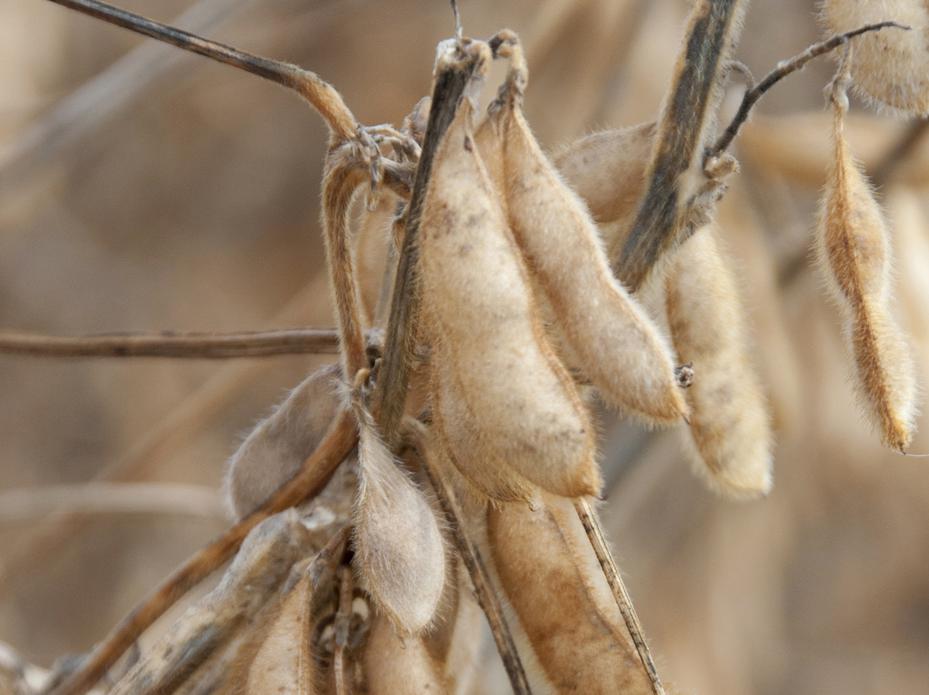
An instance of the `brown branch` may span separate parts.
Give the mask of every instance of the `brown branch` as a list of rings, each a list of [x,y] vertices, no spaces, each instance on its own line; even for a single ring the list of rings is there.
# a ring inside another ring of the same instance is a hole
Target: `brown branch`
[[[864,26],[852,31],[832,36],[828,39],[809,47],[804,51],[786,61],[782,61],[756,85],[745,92],[739,108],[729,125],[706,155],[707,160],[718,156],[730,146],[742,126],[746,122],[755,103],[770,89],[782,79],[801,69],[810,61],[848,43],[851,39],[866,33],[887,28],[896,28],[906,30],[911,28],[892,21],[886,21]]]
[[[270,516],[295,505],[319,493],[357,442],[357,433],[351,412],[343,411],[335,420],[328,433],[317,449],[304,463],[299,473],[275,493],[265,504],[191,557],[164,581],[160,587],[125,617],[93,651],[84,664],[54,691],[52,695],[81,695],[91,688],[152,623],[160,617],[188,591],[230,558],[237,550],[248,533],[259,523]]]
[[[655,695],[665,695],[665,691],[660,681],[655,665],[644,637],[641,625],[629,595],[595,514],[586,500],[581,498],[574,501],[576,511],[600,564],[623,618],[652,686]]]
[[[442,60],[437,68],[434,84],[428,122],[404,224],[405,232],[398,262],[384,347],[384,358],[379,374],[373,404],[373,411],[383,437],[390,448],[395,449],[399,440],[399,431],[409,385],[410,365],[415,346],[415,326],[419,306],[418,259],[419,229],[425,196],[436,152],[455,114],[465,91],[480,63],[480,53],[462,48],[462,44],[458,44],[456,60]]]
[[[338,354],[339,338],[336,329],[320,328],[303,328],[225,333],[185,332],[168,331],[153,333],[115,333],[67,337],[22,333],[0,332],[0,354],[54,358],[119,358],[144,357],[199,359],[222,359],[307,354]],[[373,331],[366,334],[369,344],[377,343],[379,336]]]
[[[718,101],[716,94],[720,76],[728,60],[747,0],[699,0],[694,7],[667,101],[658,124],[658,132],[648,172],[648,185],[631,230],[614,267],[617,277],[632,291],[638,290],[661,255],[673,246],[680,228],[686,201],[681,190],[683,176],[702,155],[703,142]]]
[[[343,141],[355,138],[360,126],[337,90],[314,73],[294,65],[257,56],[115,7],[96,0],[49,0],[55,3],[87,15],[243,70],[269,80],[298,93],[316,109],[326,122],[337,139]]]
[[[467,536],[463,522],[463,515],[454,490],[443,480],[440,465],[433,459],[431,437],[425,426],[417,420],[408,417],[404,421],[404,432],[422,465],[422,469],[429,479],[447,521],[453,540],[471,579],[477,600],[486,617],[515,695],[529,695],[531,691],[527,677],[510,631],[506,622],[501,604],[493,588],[485,564],[477,547]]]

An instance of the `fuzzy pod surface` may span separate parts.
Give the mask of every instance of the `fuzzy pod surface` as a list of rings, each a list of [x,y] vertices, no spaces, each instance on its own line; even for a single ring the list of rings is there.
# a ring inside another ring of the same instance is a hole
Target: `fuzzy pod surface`
[[[848,105],[842,80],[837,77],[832,96],[834,115],[834,160],[827,178],[815,242],[817,265],[831,295],[841,312],[847,341],[855,367],[855,383],[864,411],[886,445],[899,450],[905,449],[912,439],[916,413],[916,380],[908,345],[892,314],[891,252],[888,231],[882,211],[865,176],[849,151],[844,132],[844,120]]]
[[[929,4],[924,0],[825,0],[822,4],[822,20],[831,32],[842,33],[869,24],[885,21],[895,21],[911,29],[907,31],[882,31],[869,33],[855,39],[854,59],[851,65],[851,73],[856,89],[874,102],[915,115],[929,115]]]
[[[687,413],[687,406],[676,384],[670,349],[647,315],[614,277],[594,223],[584,203],[563,181],[534,138],[520,108],[514,106],[504,112],[505,125],[504,154],[507,208],[517,242],[550,302],[572,352],[581,360],[581,367],[609,404],[654,423],[672,423]]]
[[[772,435],[767,404],[748,352],[745,323],[736,280],[721,253],[713,227],[707,227],[698,231],[677,250],[665,284],[665,305],[671,337],[680,362],[693,364],[695,380],[685,392],[690,409],[690,434],[698,457],[697,468],[713,487],[730,496],[748,498],[768,494],[772,484]]]
[[[496,194],[475,145],[471,128],[472,106],[465,99],[440,146],[426,198],[421,229],[421,284],[425,315],[433,345],[434,416],[440,437],[460,471],[488,495],[502,499],[527,498],[524,480],[557,494],[573,497],[598,492],[601,480],[594,458],[595,445],[591,421],[571,379],[553,351],[542,328],[525,269]],[[485,480],[482,473],[497,471],[497,479]]]
[[[337,365],[330,365],[316,371],[295,388],[270,416],[259,422],[228,461],[224,487],[227,503],[236,519],[245,517],[264,502],[283,484],[298,472],[306,458],[314,452],[334,419],[341,402],[339,394],[341,370]]]

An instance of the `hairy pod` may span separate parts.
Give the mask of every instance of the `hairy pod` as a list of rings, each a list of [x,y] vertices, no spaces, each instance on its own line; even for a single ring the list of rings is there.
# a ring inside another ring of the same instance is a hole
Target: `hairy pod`
[[[450,691],[442,674],[442,666],[435,661],[421,638],[417,637],[404,639],[396,633],[390,620],[381,615],[374,617],[362,658],[368,695],[441,695]]]
[[[645,171],[654,143],[657,124],[650,122],[627,128],[602,131],[587,135],[556,150],[551,159],[566,182],[585,202],[595,221],[600,224],[612,223],[622,219],[631,222],[645,188]]]
[[[621,693],[625,695],[651,695],[653,691],[628,632],[571,501],[545,495],[543,503],[535,511],[522,504],[493,505],[487,513],[487,532],[496,574],[543,673],[533,675],[535,689],[566,694],[589,695]]]
[[[359,457],[361,480],[354,515],[354,563],[363,585],[383,613],[387,615],[402,632],[416,636],[434,620],[446,582],[446,554],[442,535],[436,515],[423,493],[399,465],[378,435],[369,414],[356,404],[359,423]]]
[[[929,5],[923,0],[825,0],[822,4],[822,18],[830,32],[843,33],[868,24],[891,20],[910,27],[910,31],[883,31],[871,32],[855,39],[855,52],[851,73],[856,89],[879,104],[917,115],[929,115]]]
[[[848,150],[844,132],[844,115],[848,105],[843,80],[840,76],[834,83],[832,98],[834,110],[834,161],[827,179],[816,238],[816,254],[818,265],[832,296],[842,313],[845,331],[856,371],[855,380],[866,413],[887,446],[902,450],[910,443],[914,429],[916,388],[913,366],[906,341],[891,315],[891,264],[888,234],[883,215],[867,180]]]
[[[541,327],[524,266],[470,132],[471,104],[464,100],[439,149],[426,198],[421,229],[421,288],[432,345],[434,417],[441,439],[461,472],[485,493],[499,499],[527,498],[524,479],[559,495],[574,496],[597,493],[601,482],[594,458],[594,437],[589,417],[568,374],[552,350]],[[484,480],[487,471],[499,471],[497,479]]]
[[[720,251],[712,226],[696,232],[676,253],[666,283],[665,305],[672,339],[679,361],[693,364],[695,380],[685,393],[690,409],[690,432],[699,462],[696,469],[704,474],[712,486],[733,497],[754,497],[768,493],[772,483],[772,438],[768,408],[749,355],[737,283]]]
[[[650,319],[613,276],[595,225],[582,201],[561,179],[542,151],[532,134],[520,108],[514,106],[504,112],[506,192],[510,222],[518,244],[554,309],[556,318],[572,351],[580,360],[580,366],[609,404],[655,423],[673,423],[686,413],[687,408],[676,382],[669,348]]]
[[[256,509],[282,485],[296,474],[307,457],[313,453],[326,433],[340,405],[339,389],[341,372],[338,366],[330,365],[316,371],[293,390],[268,418],[260,421],[228,461],[224,482],[225,496],[235,519],[241,519]]]

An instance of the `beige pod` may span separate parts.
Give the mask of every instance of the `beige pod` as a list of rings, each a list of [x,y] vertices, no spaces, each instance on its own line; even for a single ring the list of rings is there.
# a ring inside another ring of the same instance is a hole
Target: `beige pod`
[[[566,695],[653,695],[652,688],[602,571],[571,501],[545,494],[544,501],[535,511],[522,504],[492,505],[487,514],[487,534],[496,575],[536,658],[526,662],[532,664],[530,676],[534,689]]]
[[[830,32],[845,33],[866,25],[890,20],[909,27],[909,31],[896,28],[887,28],[862,35],[854,39],[854,57],[851,67],[851,74],[856,88],[866,96],[881,104],[913,114],[924,115],[929,113],[929,4],[924,0],[825,0],[822,4],[822,20]]]
[[[367,326],[373,325],[388,256],[388,249],[391,242],[392,230],[398,199],[393,193],[387,190],[381,190],[374,210],[362,207],[358,221],[355,236],[355,252],[357,273],[363,318]]]
[[[430,625],[436,615],[446,583],[446,550],[436,514],[422,492],[394,458],[378,435],[370,415],[360,407],[356,407],[359,423],[358,455],[361,474],[361,483],[354,509],[354,566],[364,588],[371,596],[380,610],[405,634],[417,635]]]
[[[276,615],[271,618],[261,642],[248,669],[243,695],[263,695],[268,692],[283,695],[317,695],[325,692],[326,675],[320,673],[313,652],[313,634],[314,620],[312,615],[313,593],[310,574],[306,573],[287,594],[281,597],[281,604]]]
[[[833,92],[834,124],[834,160],[827,178],[815,241],[817,264],[831,295],[842,314],[846,338],[855,366],[855,383],[866,414],[886,445],[902,451],[910,443],[915,425],[916,407],[916,382],[908,345],[892,315],[891,256],[888,233],[883,214],[864,175],[848,150],[844,132],[844,115],[848,106],[842,80],[837,78]]]
[[[433,658],[421,637],[403,638],[395,631],[390,620],[382,615],[375,615],[361,656],[367,695],[438,695],[448,693],[449,689],[442,674],[442,666]]]
[[[690,408],[690,433],[696,453],[696,470],[704,475],[714,488],[734,497],[755,497],[769,493],[772,483],[772,437],[768,407],[750,357],[740,294],[736,281],[720,251],[714,228],[706,227],[699,230],[676,251],[666,282],[665,304],[671,337],[679,360],[685,364],[692,362],[695,378],[685,394]]]
[[[611,223],[621,219],[630,220],[635,213],[645,188],[645,172],[654,144],[656,123],[650,122],[626,128],[601,131],[584,136],[558,149],[553,153],[552,161],[566,182],[585,202],[595,221],[600,224]]]
[[[303,463],[315,450],[333,421],[341,403],[339,394],[341,370],[337,365],[329,365],[318,370],[297,386],[269,417],[259,422],[228,461],[224,485],[226,500],[236,519],[240,519],[252,512],[299,471]]]
[[[482,470],[512,470],[542,488],[568,497],[598,493],[601,479],[594,459],[595,445],[592,424],[570,378],[549,345],[540,324],[519,252],[507,227],[500,205],[471,135],[472,106],[464,100],[437,153],[422,216],[420,246],[422,295],[432,348],[434,418],[443,443],[464,475],[489,494],[495,494],[498,481],[481,481]],[[502,498],[525,497],[517,492]]]
[[[606,401],[651,423],[671,423],[682,417],[688,410],[675,379],[670,350],[662,336],[645,313],[614,277],[594,223],[581,199],[564,183],[535,140],[519,107],[504,110],[504,154],[507,207],[512,228],[518,244],[552,305],[561,330],[584,371]]]

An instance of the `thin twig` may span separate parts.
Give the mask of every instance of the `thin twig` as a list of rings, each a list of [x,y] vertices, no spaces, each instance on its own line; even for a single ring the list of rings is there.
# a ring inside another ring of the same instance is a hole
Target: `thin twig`
[[[707,151],[706,160],[717,157],[729,147],[742,126],[746,122],[755,103],[770,89],[783,78],[803,68],[808,62],[845,44],[853,38],[866,33],[887,28],[896,28],[906,30],[911,28],[892,21],[886,21],[864,26],[852,31],[832,36],[828,39],[809,47],[804,51],[786,61],[782,61],[756,85],[745,93],[737,113],[713,146]]]
[[[352,415],[344,410],[336,419],[318,448],[304,463],[299,473],[281,488],[262,506],[191,557],[166,579],[158,589],[127,615],[93,651],[85,663],[60,686],[53,691],[53,695],[81,695],[91,688],[146,629],[191,589],[226,561],[236,552],[249,531],[266,518],[316,495],[322,490],[344,458],[348,455],[357,442],[357,433]]]
[[[661,683],[652,657],[644,637],[643,631],[629,594],[623,581],[595,514],[586,500],[581,498],[574,501],[574,506],[603,571],[652,686],[655,695],[665,695],[665,691]]]
[[[343,141],[355,138],[360,126],[337,90],[314,73],[294,65],[257,56],[167,25],[95,0],[49,0],[52,2],[107,22],[252,73],[295,91],[308,101],[324,119],[338,140]]]
[[[399,441],[399,431],[409,385],[410,365],[415,347],[415,327],[419,304],[418,262],[419,229],[425,196],[436,152],[457,111],[458,105],[479,64],[479,53],[464,51],[459,60],[443,60],[437,69],[427,127],[410,199],[407,207],[404,238],[399,257],[384,347],[384,358],[378,378],[373,410],[386,443],[393,449]]]
[[[54,358],[125,358],[148,357],[192,359],[224,359],[306,354],[337,354],[339,350],[339,337],[336,329],[322,328],[302,328],[222,333],[165,331],[153,333],[114,333],[79,336],[53,336],[25,333],[0,332],[0,354]],[[377,343],[378,332],[368,332],[368,343]]]
[[[46,517],[50,513],[63,511],[70,514],[158,514],[181,515],[211,519],[225,520],[225,511],[220,497],[215,489],[207,486],[173,483],[90,483],[56,485],[3,490],[0,494],[0,523],[18,522]]]
[[[485,564],[477,547],[467,536],[463,520],[463,515],[454,490],[443,480],[440,465],[434,460],[430,434],[423,423],[407,417],[404,421],[404,432],[422,464],[422,469],[429,479],[448,522],[448,526],[458,551],[470,576],[477,600],[486,617],[515,695],[530,695],[531,689],[511,633],[505,619],[501,604],[492,586]]]

